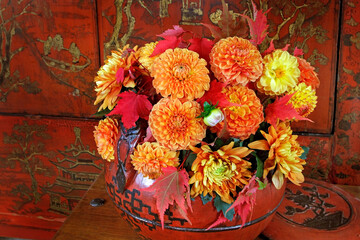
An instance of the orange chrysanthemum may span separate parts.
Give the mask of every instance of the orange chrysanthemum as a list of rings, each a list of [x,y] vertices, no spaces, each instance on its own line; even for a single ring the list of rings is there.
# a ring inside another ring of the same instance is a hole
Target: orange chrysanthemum
[[[103,119],[105,120],[100,120],[98,126],[95,126],[94,136],[97,147],[98,152],[101,156],[104,159],[108,161],[113,161],[114,159],[114,148],[119,131],[119,125],[117,120],[116,119],[108,118]]]
[[[191,100],[202,97],[206,91],[210,89],[210,79],[208,75],[209,71],[206,67],[207,63],[204,59],[200,58],[197,53],[189,50],[176,48],[177,49],[168,49],[155,60],[153,64],[151,74],[154,78],[153,85],[157,92],[161,94],[164,98],[170,96],[175,98]]]
[[[310,65],[310,63],[305,60],[305,59],[297,57],[297,60],[299,65],[300,75],[299,80],[298,78],[299,83],[304,83],[308,86],[310,86],[314,89],[318,88],[320,84],[320,82],[317,76],[317,74],[314,70],[316,69],[314,67]]]
[[[244,86],[249,82],[254,82],[261,76],[263,69],[262,58],[260,53],[256,47],[249,41],[245,39],[237,37],[228,37],[217,42],[212,49],[210,55],[210,59],[211,69],[214,73],[215,77],[220,81],[233,85],[240,84]]]
[[[155,142],[151,143],[150,142],[146,142],[138,145],[131,156],[132,162],[134,169],[138,171],[146,177],[151,179],[155,179],[159,177],[162,173],[162,169],[171,166],[176,168],[179,164],[178,153],[167,148],[162,146]]]
[[[301,116],[306,117],[312,112],[313,112],[316,106],[317,102],[317,98],[315,90],[310,86],[308,86],[304,83],[301,83],[292,90],[287,94],[291,94],[294,93],[294,94],[289,101],[289,103],[291,103],[294,108]]]
[[[221,200],[229,204],[233,202],[233,199],[230,193],[236,198],[237,194],[236,187],[242,187],[248,184],[249,179],[251,178],[252,174],[248,169],[251,167],[251,163],[242,159],[245,157],[252,151],[247,148],[241,147],[233,148],[234,142],[231,143],[222,147],[216,151],[212,151],[208,145],[204,145],[199,148],[191,147],[192,151],[197,152],[197,157],[193,163],[191,169],[195,174],[189,179],[189,184],[193,184],[191,188],[191,196],[195,197],[201,194],[205,196],[209,193],[213,198],[215,191],[221,198]]]
[[[268,157],[265,161],[264,166],[264,170],[263,177],[265,178],[270,171],[276,167],[277,169],[273,176],[272,181],[277,188],[281,188],[284,181],[283,177],[285,177],[295,184],[298,185],[304,181],[304,177],[302,173],[303,167],[306,161],[300,158],[301,154],[302,156],[303,150],[299,144],[296,140],[298,136],[296,135],[292,135],[292,131],[288,122],[281,122],[277,127],[271,126],[268,128],[269,133],[265,133],[264,131],[260,131],[266,140],[260,140],[253,142],[248,145],[250,148],[262,150],[269,150]]]
[[[149,124],[152,134],[159,144],[173,150],[188,149],[189,145],[195,145],[201,142],[201,140],[205,137],[206,131],[206,127],[201,118],[197,118],[201,113],[201,109],[200,104],[194,101],[187,101],[183,103],[178,99],[162,98],[152,109],[149,118]]]
[[[212,130],[218,132],[219,134],[222,130],[226,121],[226,129],[229,133],[231,137],[235,137],[242,140],[247,139],[250,135],[255,133],[258,129],[259,125],[264,119],[263,110],[263,106],[253,90],[246,87],[239,85],[234,86],[228,86],[221,92],[225,93],[228,101],[235,105],[223,108],[222,109],[225,116],[225,120],[216,125]]]
[[[158,55],[151,57],[150,56],[153,52],[158,42],[153,42],[145,44],[143,47],[142,46],[139,50],[139,61],[143,67],[147,69],[150,73],[151,71],[152,65],[155,59],[158,58]]]
[[[105,64],[100,68],[95,79],[95,83],[96,85],[95,90],[97,93],[97,97],[94,103],[94,106],[103,101],[102,105],[99,107],[99,111],[107,108],[111,110],[114,108],[117,102],[122,86],[127,87],[134,87],[135,83],[129,74],[125,74],[123,83],[117,82],[116,78],[116,74],[119,68],[123,68],[124,72],[128,72],[130,68],[137,60],[139,54],[137,50],[137,46],[129,50],[129,45],[126,45],[123,50],[113,51],[110,57],[109,55],[106,61],[105,59]]]

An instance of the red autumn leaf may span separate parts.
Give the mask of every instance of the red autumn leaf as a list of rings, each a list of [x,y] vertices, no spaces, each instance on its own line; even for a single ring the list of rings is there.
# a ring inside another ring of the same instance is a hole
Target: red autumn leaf
[[[236,199],[233,203],[228,209],[227,212],[234,207],[235,211],[235,215],[236,214],[241,217],[242,223],[242,227],[243,227],[249,215],[252,211],[255,203],[256,192],[258,188],[256,180],[256,176],[254,175],[250,180],[248,185],[246,185],[238,195]]]
[[[191,44],[188,49],[198,53],[200,57],[201,58],[205,59],[208,63],[210,61],[209,54],[214,44],[214,42],[208,39],[204,38],[193,38],[188,41],[191,43]]]
[[[172,205],[176,202],[181,209],[180,214],[185,215],[186,219],[186,213],[187,205],[192,212],[191,204],[189,183],[188,185],[189,178],[188,174],[185,169],[179,171],[174,167],[167,167],[162,169],[163,175],[156,179],[154,183],[149,187],[141,190],[149,192],[153,192],[156,200],[156,204],[163,230],[164,228],[164,214],[169,205]],[[185,203],[185,193],[186,195],[186,204]]]
[[[174,49],[178,47],[182,42],[182,38],[181,36],[179,37],[170,35],[164,37],[164,40],[161,40],[157,43],[155,48],[153,52],[150,56],[151,57],[155,56],[164,52],[168,49]]]
[[[173,36],[178,37],[182,35],[182,34],[186,32],[183,28],[177,25],[175,25],[174,24],[173,29],[169,29],[163,32],[162,34],[156,36],[158,36],[164,38],[166,38],[168,36]]]
[[[293,55],[296,56],[300,56],[304,54],[303,50],[296,47],[295,47]]]
[[[207,228],[206,230],[208,230],[219,225],[228,221],[228,220],[224,215],[222,211],[221,210],[218,216],[218,219]]]
[[[288,103],[291,98],[294,94],[293,92],[293,94],[289,94],[284,96],[280,98],[276,98],[276,100],[272,103],[267,106],[265,110],[266,119],[265,120],[269,123],[274,126],[276,125],[278,119],[283,121],[288,120],[290,120],[294,118],[300,120],[305,120],[312,121],[309,119],[301,116],[293,107],[291,103]]]
[[[253,6],[253,12],[254,20],[250,18],[251,17],[244,15],[240,15],[242,16],[247,20],[250,30],[251,42],[256,45],[257,45],[261,44],[267,35],[268,34],[267,30],[269,26],[267,23],[267,18],[265,14],[266,14],[271,10],[269,9],[265,12],[261,11],[263,10],[258,11],[256,6],[254,2],[252,2]]]
[[[107,116],[114,115],[120,115],[125,128],[130,128],[136,126],[136,122],[139,118],[139,117],[147,120],[151,109],[152,109],[152,105],[145,95],[139,95],[131,91],[126,91],[119,94],[120,99],[119,99],[117,104],[115,108]]]
[[[262,53],[263,57],[264,56],[273,52],[274,51],[275,51],[274,43],[273,42],[273,38],[270,43],[270,44],[269,48]]]
[[[239,106],[239,104],[235,104],[228,101],[226,95],[227,94],[222,93],[222,89],[227,85],[224,83],[219,82],[216,80],[214,80],[210,82],[210,88],[200,99],[196,100],[203,106],[204,102],[207,102],[213,105],[217,105],[219,107],[238,106]]]
[[[290,45],[291,44],[286,44],[284,48],[281,50],[286,51],[287,51]]]
[[[124,80],[124,68],[119,68],[116,73],[115,78],[117,83],[122,84]]]

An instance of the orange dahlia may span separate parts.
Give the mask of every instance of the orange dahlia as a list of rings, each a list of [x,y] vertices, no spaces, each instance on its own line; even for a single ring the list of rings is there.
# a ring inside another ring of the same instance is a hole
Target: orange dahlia
[[[298,85],[288,93],[290,94],[294,93],[294,94],[289,101],[295,109],[301,116],[306,117],[315,109],[317,102],[317,98],[315,90],[310,86],[308,86],[303,82]]]
[[[150,57],[150,56],[153,52],[158,42],[152,42],[146,44],[142,47],[139,50],[139,61],[143,67],[147,69],[149,71],[151,71],[151,68],[154,61],[158,56]]]
[[[286,51],[278,49],[269,54],[264,57],[264,70],[262,75],[260,79],[256,83],[257,88],[262,92],[268,95],[274,96],[275,95],[280,95],[290,90],[298,84],[298,79],[300,75],[300,71],[298,67],[298,63],[297,58],[291,55]]]
[[[266,140],[259,140],[251,143],[247,146],[254,149],[265,150],[269,150],[268,157],[265,161],[264,166],[264,171],[263,176],[264,178],[268,175],[269,171],[276,168],[276,171],[272,177],[272,181],[277,189],[281,188],[284,181],[284,176],[292,182],[297,185],[298,185],[304,181],[304,177],[302,173],[303,167],[306,161],[300,158],[301,154],[302,156],[303,150],[299,144],[296,140],[298,136],[296,135],[292,135],[292,131],[288,122],[280,122],[276,129],[274,126],[270,126],[267,133],[260,131]]]
[[[248,184],[249,179],[251,178],[252,174],[248,169],[251,167],[251,163],[242,159],[252,152],[247,147],[241,147],[233,148],[234,142],[231,143],[222,147],[216,151],[212,151],[208,145],[204,145],[200,148],[190,147],[197,155],[197,157],[193,163],[191,169],[195,174],[189,179],[189,184],[193,184],[191,188],[191,195],[193,198],[201,194],[205,196],[209,193],[213,198],[215,191],[221,198],[221,200],[229,204],[233,202],[232,196],[236,197],[237,193],[236,188],[241,187]]]
[[[208,75],[209,71],[206,67],[207,63],[204,59],[200,58],[197,53],[189,50],[176,48],[177,49],[168,49],[155,60],[152,66],[151,74],[154,78],[153,81],[153,85],[157,92],[161,94],[164,98],[169,96],[176,98],[191,100],[202,97],[206,91],[210,89],[210,79]]]
[[[314,70],[316,69],[314,67],[310,65],[311,64],[304,59],[299,57],[297,57],[297,59],[299,66],[300,73],[299,82],[300,83],[304,82],[306,85],[310,86],[314,89],[318,88],[320,84],[320,82],[317,76],[317,74]]]
[[[240,84],[244,86],[249,82],[254,82],[261,76],[263,68],[263,60],[260,53],[256,47],[249,41],[245,39],[237,37],[227,37],[229,38],[222,39],[215,44],[210,53],[210,59],[211,69],[214,73],[215,77],[220,81],[233,85]]]
[[[218,133],[222,131],[225,123],[227,124],[226,128],[232,138],[233,137],[238,138],[242,140],[247,139],[250,135],[255,133],[258,129],[259,125],[264,119],[263,110],[263,106],[253,90],[241,85],[234,86],[229,86],[225,87],[222,91],[226,96],[228,101],[234,105],[232,106],[221,108],[225,116],[225,120],[216,125],[212,130]]]
[[[200,104],[194,101],[187,101],[183,103],[178,99],[162,98],[152,109],[149,118],[149,124],[152,134],[159,144],[173,150],[188,149],[189,145],[195,145],[201,142],[201,140],[205,137],[206,131],[206,127],[201,118],[197,118],[201,113],[201,109]]]
[[[134,87],[135,83],[129,74],[125,75],[123,83],[117,82],[116,78],[116,74],[119,68],[123,68],[124,72],[128,72],[130,68],[137,60],[139,54],[137,50],[137,46],[129,50],[129,45],[126,45],[123,50],[113,51],[110,57],[109,55],[106,61],[105,59],[105,64],[100,68],[95,79],[95,83],[96,85],[95,90],[97,93],[97,97],[94,103],[94,106],[103,101],[102,105],[100,106],[99,111],[107,108],[111,110],[114,108],[117,102],[122,86],[127,87]]]
[[[130,157],[131,157],[134,168],[145,176],[151,179],[155,179],[159,177],[162,173],[162,169],[171,166],[176,168],[179,164],[178,153],[167,148],[162,146],[155,142],[149,143],[151,142],[146,142],[137,146],[133,153]]]
[[[106,118],[104,120],[100,120],[98,126],[95,126],[94,136],[97,147],[98,152],[101,156],[104,159],[108,161],[113,161],[114,159],[114,148],[119,131],[119,124],[117,120],[118,119]]]

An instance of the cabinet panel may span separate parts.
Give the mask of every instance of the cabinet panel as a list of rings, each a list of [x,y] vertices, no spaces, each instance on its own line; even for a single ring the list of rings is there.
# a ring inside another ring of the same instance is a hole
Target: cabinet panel
[[[1,116],[0,121],[0,168],[0,228],[1,236],[23,237],[28,239],[50,239],[78,202],[101,171],[104,164],[97,154],[93,136],[93,131],[97,121],[79,121],[67,119],[60,119],[15,117]]]
[[[11,1],[0,1],[1,12],[0,25],[0,62],[0,112],[66,116],[77,116],[88,117],[97,110],[92,104],[94,100],[93,77],[99,66],[95,2],[91,1],[69,0],[58,1],[54,0],[41,0]]]
[[[340,47],[339,77],[337,87],[337,98],[335,130],[335,138],[332,177],[333,181],[337,183],[344,184],[360,185],[360,95],[360,58],[360,1],[343,1],[343,10],[342,29]]]

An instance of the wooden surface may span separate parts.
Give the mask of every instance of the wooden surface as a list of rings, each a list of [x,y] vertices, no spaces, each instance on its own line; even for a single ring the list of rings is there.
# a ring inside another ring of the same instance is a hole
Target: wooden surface
[[[121,217],[105,190],[105,183],[103,174],[101,174],[91,187],[77,206],[59,230],[53,239],[54,240],[65,240],[72,239],[83,240],[94,239],[115,240],[124,239],[131,240],[139,239],[136,234],[126,222]],[[351,193],[358,198],[360,198],[360,187],[336,185]],[[104,205],[99,207],[94,207],[90,206],[90,201],[95,198],[102,198],[106,201]],[[268,238],[261,236],[255,240],[264,240]]]

